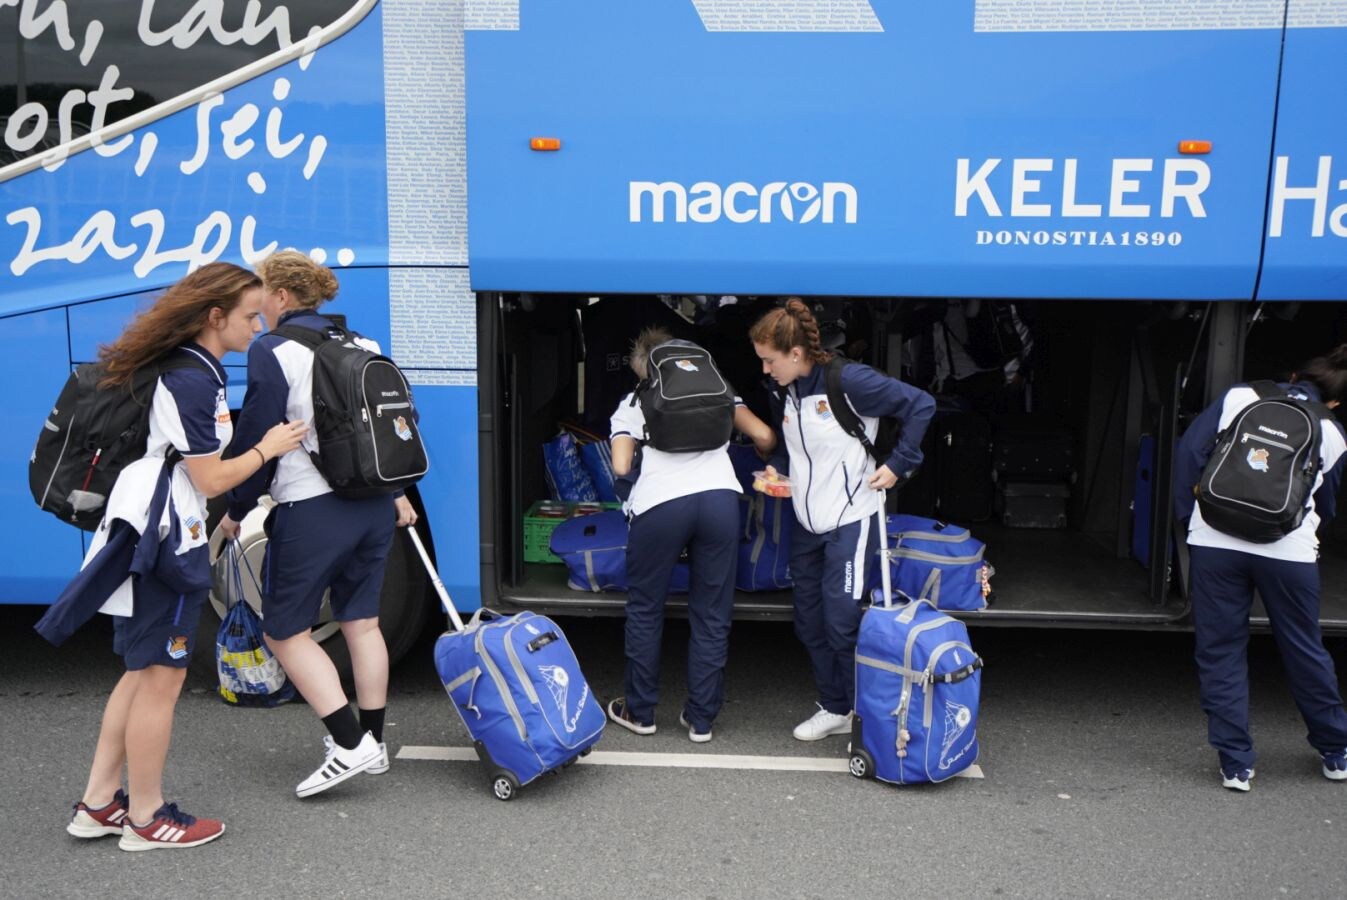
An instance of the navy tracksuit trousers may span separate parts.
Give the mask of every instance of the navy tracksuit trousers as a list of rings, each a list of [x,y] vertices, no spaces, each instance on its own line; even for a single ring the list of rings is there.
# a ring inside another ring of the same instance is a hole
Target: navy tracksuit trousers
[[[1208,716],[1209,742],[1218,752],[1222,769],[1228,775],[1253,766],[1256,757],[1249,728],[1249,694],[1246,650],[1249,636],[1248,620],[1255,588],[1263,600],[1294,698],[1308,729],[1307,740],[1319,752],[1342,752],[1347,746],[1347,713],[1343,706],[1333,659],[1324,647],[1319,622],[1319,574],[1317,564],[1278,560],[1233,550],[1191,546],[1191,592],[1201,704]]]
[[[878,535],[875,526],[876,517],[872,516],[822,534],[813,534],[797,521],[792,537],[790,568],[793,581],[795,633],[807,649],[819,695],[819,703],[828,712],[845,715],[853,710],[855,694],[855,654],[864,588],[877,559]]]
[[[709,490],[666,501],[635,517],[631,522],[627,551],[628,598],[626,608],[625,649],[626,656],[625,705],[633,721],[650,723],[659,698],[659,673],[665,606],[673,570],[684,548],[689,550],[691,582],[688,608],[691,631],[688,648],[686,718],[699,732],[708,732],[724,701],[724,675],[733,607],[739,521],[739,494],[731,490]]]

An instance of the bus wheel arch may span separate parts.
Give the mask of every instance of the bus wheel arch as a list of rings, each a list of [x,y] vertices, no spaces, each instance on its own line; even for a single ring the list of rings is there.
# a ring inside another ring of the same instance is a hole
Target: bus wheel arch
[[[432,593],[429,580],[404,527],[394,531],[381,593],[380,628],[388,648],[390,667],[406,656],[423,633],[430,617]],[[216,683],[215,637],[235,589],[229,585],[229,569],[224,557],[225,541],[217,526],[226,511],[222,497],[210,502],[209,524],[213,585],[198,628],[192,667],[201,678]],[[256,610],[260,610],[260,589],[267,538],[262,526],[271,504],[267,497],[242,522],[239,537],[245,563],[241,570],[244,598]],[[314,639],[327,651],[348,689],[353,685],[350,655],[338,623],[333,620],[325,599],[318,623],[313,630]],[[418,531],[433,555],[433,542],[421,502],[414,488],[407,492],[418,515]]]

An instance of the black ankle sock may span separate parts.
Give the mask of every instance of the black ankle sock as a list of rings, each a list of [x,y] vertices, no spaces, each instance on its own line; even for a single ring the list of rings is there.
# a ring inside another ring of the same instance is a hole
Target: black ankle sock
[[[358,709],[360,729],[371,733],[376,741],[383,742],[383,729],[385,717],[386,707],[375,709]]]
[[[351,707],[347,705],[340,708],[331,714],[322,718],[322,722],[328,730],[336,744],[345,749],[353,749],[361,742],[363,731]]]

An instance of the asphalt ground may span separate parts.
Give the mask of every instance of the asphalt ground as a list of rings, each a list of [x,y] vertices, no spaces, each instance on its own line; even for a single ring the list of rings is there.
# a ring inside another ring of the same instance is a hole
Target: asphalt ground
[[[112,838],[80,842],[63,831],[72,805],[82,791],[104,701],[121,670],[106,621],[96,621],[57,650],[30,630],[40,609],[1,606],[0,713],[5,802],[0,809],[0,896],[505,897],[1306,897],[1347,897],[1347,784],[1324,780],[1289,695],[1271,638],[1256,636],[1250,651],[1255,738],[1261,754],[1252,793],[1223,791],[1198,704],[1189,635],[974,628],[972,641],[985,660],[980,728],[982,777],[902,789],[827,772],[579,764],[527,787],[509,804],[493,799],[481,763],[396,757],[386,776],[361,775],[319,796],[298,801],[293,786],[322,761],[320,725],[302,702],[267,711],[225,707],[205,680],[191,679],[179,704],[165,792],[188,812],[222,818],[229,830],[213,844],[177,852],[124,853]],[[805,656],[787,624],[738,622],[733,631],[725,706],[710,744],[692,745],[678,724],[687,624],[673,620],[666,629],[664,683],[657,734],[644,738],[610,726],[595,751],[676,754],[672,762],[708,755],[842,759],[844,736],[809,744],[793,741],[790,728],[813,710]],[[393,671],[387,737],[391,752],[470,746],[430,664],[433,634]],[[621,619],[561,619],[596,693],[608,698],[621,690]],[[1347,643],[1330,643],[1341,670],[1347,663]]]

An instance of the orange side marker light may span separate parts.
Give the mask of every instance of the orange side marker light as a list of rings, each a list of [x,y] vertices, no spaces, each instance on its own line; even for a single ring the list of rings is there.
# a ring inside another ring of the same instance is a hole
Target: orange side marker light
[[[560,149],[561,143],[560,138],[550,137],[533,137],[530,141],[530,149],[536,151],[556,151]]]
[[[1212,148],[1212,142],[1208,140],[1181,140],[1178,145],[1178,150],[1180,154],[1194,155],[1198,155],[1210,153]]]

